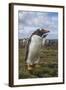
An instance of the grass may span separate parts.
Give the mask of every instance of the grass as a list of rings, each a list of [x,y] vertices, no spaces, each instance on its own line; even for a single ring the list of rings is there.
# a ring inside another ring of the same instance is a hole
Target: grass
[[[50,77],[57,77],[58,75],[58,52],[57,48],[49,47],[42,47],[42,48],[40,52],[40,64],[39,62],[40,66],[41,67],[38,67],[34,68],[33,72],[31,73],[28,71],[25,65],[25,59],[24,61],[25,57],[25,48],[19,48],[19,79],[32,78],[38,78],[47,77],[45,78]]]

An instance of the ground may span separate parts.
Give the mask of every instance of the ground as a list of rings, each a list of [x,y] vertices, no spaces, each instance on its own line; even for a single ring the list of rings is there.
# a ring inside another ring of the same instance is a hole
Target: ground
[[[49,47],[51,46],[47,47],[42,47],[40,53],[40,61],[39,65],[41,66],[34,68],[34,69],[31,74],[30,72],[29,72],[26,67],[24,57],[25,59],[25,48],[19,48],[19,79],[32,78],[39,78],[46,77],[44,78],[51,77],[57,77],[58,75],[58,49],[53,47]]]

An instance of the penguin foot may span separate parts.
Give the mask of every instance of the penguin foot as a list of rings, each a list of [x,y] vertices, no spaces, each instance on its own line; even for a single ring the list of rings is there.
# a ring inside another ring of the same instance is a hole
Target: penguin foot
[[[29,65],[28,63],[27,67],[28,71],[34,70],[33,69],[33,65]]]

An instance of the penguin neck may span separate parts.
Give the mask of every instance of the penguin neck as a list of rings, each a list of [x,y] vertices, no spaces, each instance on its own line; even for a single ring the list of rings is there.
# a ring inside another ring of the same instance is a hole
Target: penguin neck
[[[38,35],[34,35],[31,37],[34,37],[42,39],[42,37]]]

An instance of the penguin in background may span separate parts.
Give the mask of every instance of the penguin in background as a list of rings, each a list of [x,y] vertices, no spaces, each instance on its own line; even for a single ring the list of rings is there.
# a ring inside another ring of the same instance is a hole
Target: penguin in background
[[[50,31],[43,29],[39,30],[41,29],[37,29],[37,30],[33,32],[29,39],[27,44],[26,49],[25,61],[27,65],[27,69],[30,71],[33,69],[34,65],[38,64],[40,60],[39,53],[40,55],[40,50],[42,46],[43,43],[44,45],[46,37],[48,34],[46,34]],[[43,41],[44,39],[44,43]]]

